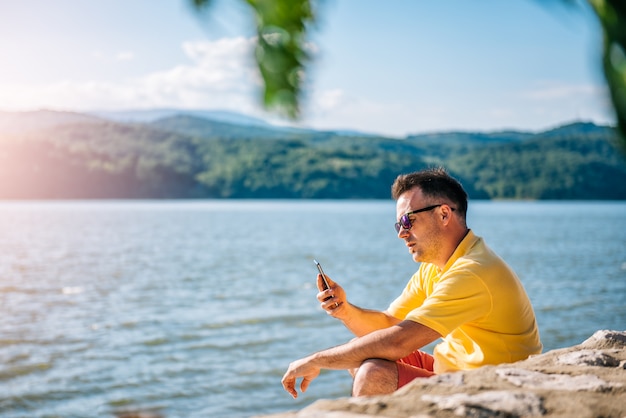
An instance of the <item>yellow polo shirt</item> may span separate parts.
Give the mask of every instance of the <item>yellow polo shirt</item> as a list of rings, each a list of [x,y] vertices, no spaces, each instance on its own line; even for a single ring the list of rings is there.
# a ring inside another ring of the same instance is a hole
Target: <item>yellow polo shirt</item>
[[[412,276],[403,292],[390,306],[387,311],[396,318],[415,321],[436,331],[445,338],[436,346],[433,353],[436,373],[472,369],[485,365],[515,362],[541,352],[542,347],[532,305],[519,279],[509,266],[470,230],[450,258],[443,270],[429,263],[422,263],[416,273]]]

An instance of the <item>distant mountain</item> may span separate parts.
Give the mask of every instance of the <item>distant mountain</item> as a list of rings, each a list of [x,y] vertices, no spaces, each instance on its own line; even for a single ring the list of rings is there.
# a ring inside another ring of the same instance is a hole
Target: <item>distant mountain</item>
[[[309,137],[315,132],[289,128],[277,127],[269,124],[263,125],[245,125],[228,122],[219,121],[196,116],[180,114],[159,119],[147,124],[155,128],[197,137],[214,137],[234,139],[273,139],[303,137]]]
[[[626,199],[626,154],[624,149],[619,148],[615,129],[586,123],[574,123],[536,134],[522,142],[478,147],[466,153],[452,153],[443,161],[448,168],[464,178],[478,190],[483,190],[491,199],[550,199],[587,200]]]
[[[540,133],[540,137],[568,137],[574,135],[588,135],[602,133],[611,128],[604,126],[599,126],[591,122],[584,122],[580,121],[555,127]]]
[[[431,133],[425,134],[419,134],[407,136],[406,140],[422,145],[482,145],[500,143],[510,143],[523,141],[533,136],[533,133],[528,132],[514,131],[484,132],[466,132],[452,131],[450,132]]]
[[[187,116],[225,123],[247,126],[272,127],[272,125],[262,119],[249,116],[239,113],[221,110],[204,110],[164,108],[166,109],[150,109],[136,110],[114,111],[97,111],[89,112],[89,114],[102,118],[114,121],[123,122],[130,122],[149,123],[162,119],[180,116]]]
[[[354,133],[324,132],[277,127],[268,124],[250,125],[220,121],[187,114],[164,115],[148,122],[120,122],[72,112],[39,111],[18,113],[0,112],[0,199],[145,198],[288,198],[389,199],[389,186],[398,174],[436,165],[444,166],[463,183],[472,199],[626,199],[626,153],[616,145],[617,134],[613,128],[581,122],[561,126],[542,132],[449,132],[414,135],[401,139]]]
[[[87,123],[99,121],[100,119],[94,116],[72,112],[65,112],[46,110],[39,110],[37,111],[13,112],[6,112],[0,111],[0,133],[22,133],[36,130],[49,128],[60,125],[72,123]]]
[[[320,133],[321,131],[309,128],[301,128],[284,125],[278,125],[270,123],[262,119],[231,111],[217,110],[175,109],[146,109],[144,110],[106,111],[97,111],[89,112],[89,114],[97,117],[113,121],[133,123],[155,123],[159,121],[168,121],[163,124],[171,124],[171,128],[178,129],[177,124],[171,121],[178,119],[182,120],[187,117],[190,120],[199,120],[222,123],[239,127],[256,127],[266,129],[265,133],[275,132],[273,133],[303,134]],[[376,137],[381,135],[352,130],[331,130],[326,132],[329,134],[341,136],[357,136],[361,137],[370,136]],[[222,126],[226,129],[226,124]],[[244,136],[248,136],[247,132]]]

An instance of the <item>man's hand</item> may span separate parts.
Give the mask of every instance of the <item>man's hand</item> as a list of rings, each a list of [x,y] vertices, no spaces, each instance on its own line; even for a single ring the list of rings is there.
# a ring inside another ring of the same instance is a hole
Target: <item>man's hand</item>
[[[312,357],[307,357],[293,362],[289,366],[281,381],[285,390],[291,394],[293,398],[297,398],[298,394],[295,386],[298,378],[302,378],[300,389],[303,394],[306,391],[309,385],[320,373],[320,368],[313,365]]]
[[[320,292],[316,295],[321,307],[330,315],[340,319],[339,315],[342,311],[341,307],[347,301],[345,292],[342,287],[333,281],[326,274],[326,278],[330,288],[325,290],[323,288],[323,283],[321,274],[318,274],[317,279],[317,287]]]

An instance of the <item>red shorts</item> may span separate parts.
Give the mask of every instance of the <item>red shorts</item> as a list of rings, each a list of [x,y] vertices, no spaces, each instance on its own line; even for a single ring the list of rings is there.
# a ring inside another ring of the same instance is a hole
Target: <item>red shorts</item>
[[[398,371],[398,389],[417,378],[429,377],[435,375],[433,365],[434,367],[434,359],[432,355],[418,350],[399,360],[396,363]]]

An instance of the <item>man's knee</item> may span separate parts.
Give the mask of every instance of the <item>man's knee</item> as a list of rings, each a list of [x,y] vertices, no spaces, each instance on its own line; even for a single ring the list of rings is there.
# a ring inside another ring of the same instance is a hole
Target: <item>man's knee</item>
[[[379,359],[370,359],[363,362],[359,368],[354,373],[353,396],[368,396],[392,393],[397,389],[398,381],[398,371],[395,362]]]

